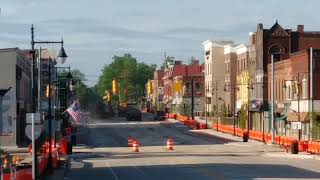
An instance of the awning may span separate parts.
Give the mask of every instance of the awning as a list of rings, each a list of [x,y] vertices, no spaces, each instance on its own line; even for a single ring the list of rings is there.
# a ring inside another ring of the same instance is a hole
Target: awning
[[[299,121],[299,114],[295,112],[289,112],[288,115],[287,121]],[[303,122],[309,122],[310,120],[310,113],[308,112],[300,112],[300,121]]]
[[[287,116],[286,115],[282,115],[278,117],[276,117],[276,120],[281,121],[286,121],[287,120]]]

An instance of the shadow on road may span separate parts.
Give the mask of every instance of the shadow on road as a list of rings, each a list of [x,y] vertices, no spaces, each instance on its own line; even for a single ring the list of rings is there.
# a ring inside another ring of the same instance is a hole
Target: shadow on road
[[[108,169],[104,168],[93,168],[87,171],[82,168],[73,170],[72,173],[66,176],[77,176],[77,179],[89,179],[100,175],[106,179],[110,178],[115,179],[127,180],[136,179],[146,180],[153,179],[151,180],[175,179],[192,180],[197,179],[201,180],[214,179],[242,179],[271,178],[277,178],[281,179],[292,178],[298,179],[299,178],[304,179],[313,178],[315,179],[320,178],[320,173],[314,172],[288,165],[259,164],[246,164],[212,163],[210,164],[189,164],[183,165],[179,164],[173,165],[162,165],[140,166],[116,166]],[[91,164],[87,164],[84,168],[88,168]]]

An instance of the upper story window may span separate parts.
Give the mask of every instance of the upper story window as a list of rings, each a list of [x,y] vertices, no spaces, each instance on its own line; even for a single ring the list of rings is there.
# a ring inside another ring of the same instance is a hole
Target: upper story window
[[[210,51],[206,51],[205,53],[207,57],[208,56],[210,55]]]
[[[302,89],[301,87],[302,91],[301,94],[302,92],[302,98],[307,98],[307,93],[308,95],[307,91],[308,91],[307,83],[307,79],[303,79],[302,82]]]
[[[272,45],[269,49],[269,54],[274,56],[273,57],[274,62],[280,61],[282,58],[282,54],[286,53],[285,52],[285,49],[279,44],[276,44]]]
[[[202,92],[202,88],[203,88],[201,83],[199,82],[197,82],[196,85],[196,94],[201,94]]]
[[[184,90],[185,88],[184,92],[186,92],[183,94],[187,95],[191,94],[191,83],[190,82],[186,82],[185,85]]]

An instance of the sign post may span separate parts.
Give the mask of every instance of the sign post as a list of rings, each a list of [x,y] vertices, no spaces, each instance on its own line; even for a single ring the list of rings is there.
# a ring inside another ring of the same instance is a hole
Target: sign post
[[[27,124],[28,124],[26,128],[26,134],[29,139],[30,137],[30,130],[28,132],[28,129],[30,129],[30,125],[31,123],[31,131],[32,149],[32,179],[35,180],[36,180],[36,156],[35,139],[38,139],[40,136],[41,132],[41,128],[37,128],[37,131],[35,131],[35,127],[36,123],[38,126],[36,127],[39,127],[40,121],[40,113],[27,113],[26,116]]]

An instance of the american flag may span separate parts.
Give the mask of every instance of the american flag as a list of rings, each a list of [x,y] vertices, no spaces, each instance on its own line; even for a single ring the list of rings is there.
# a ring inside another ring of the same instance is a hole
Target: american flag
[[[81,119],[81,115],[80,108],[79,108],[77,103],[75,100],[69,107],[66,111],[68,112],[77,123],[79,123]]]

